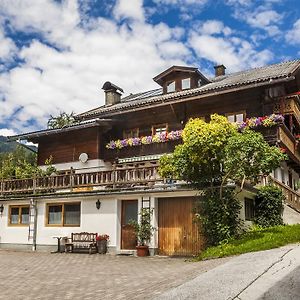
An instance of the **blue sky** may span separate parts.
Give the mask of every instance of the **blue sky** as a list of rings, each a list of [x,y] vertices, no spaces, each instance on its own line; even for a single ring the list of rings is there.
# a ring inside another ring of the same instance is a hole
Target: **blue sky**
[[[226,67],[228,73],[282,61],[300,58],[300,6],[298,0],[168,0],[4,0],[0,0],[0,134],[4,135],[41,129],[45,127],[50,114],[55,115],[62,111],[78,113],[102,105],[104,101],[104,94],[100,87],[108,79],[124,89],[125,95],[158,87],[151,78],[172,65],[183,65],[196,66],[207,76],[212,76],[214,65],[223,63]]]

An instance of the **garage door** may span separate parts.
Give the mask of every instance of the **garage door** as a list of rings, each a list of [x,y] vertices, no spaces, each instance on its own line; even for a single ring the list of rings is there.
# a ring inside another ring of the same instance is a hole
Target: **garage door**
[[[197,255],[203,246],[203,239],[199,234],[197,225],[193,220],[193,209],[195,198],[191,197],[181,197],[179,198],[162,198],[158,199],[158,203],[159,209],[158,213],[159,241],[159,253],[162,255],[186,256]]]

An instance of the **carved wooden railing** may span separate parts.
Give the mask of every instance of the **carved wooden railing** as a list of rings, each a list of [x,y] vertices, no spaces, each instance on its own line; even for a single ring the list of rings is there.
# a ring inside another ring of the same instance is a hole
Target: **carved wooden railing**
[[[263,134],[265,140],[271,144],[277,144],[281,147],[286,149],[289,155],[291,155],[296,162],[300,162],[300,157],[299,146],[296,140],[296,139],[290,131],[285,125],[286,124],[280,124],[280,125],[269,127],[265,127],[254,129],[257,131]]]
[[[150,187],[156,182],[162,182],[163,180],[158,173],[157,166],[151,167],[137,167],[120,169],[116,169],[108,171],[101,171],[85,173],[74,173],[62,175],[58,175],[26,179],[6,180],[1,181],[0,191],[0,195],[25,193],[32,194],[52,192],[56,192],[62,190],[66,190],[75,191],[79,189],[104,186],[112,189],[116,189],[140,186],[142,184],[146,184]]]
[[[300,212],[300,193],[297,192],[279,181],[274,178],[270,178],[270,181],[280,188],[285,196],[286,200],[285,201],[287,205],[288,205],[299,212]]]
[[[283,99],[279,100],[274,106],[273,111],[275,113],[286,115],[290,115],[290,114],[294,115],[300,125],[300,107],[297,99],[295,95],[294,97],[290,97]]]

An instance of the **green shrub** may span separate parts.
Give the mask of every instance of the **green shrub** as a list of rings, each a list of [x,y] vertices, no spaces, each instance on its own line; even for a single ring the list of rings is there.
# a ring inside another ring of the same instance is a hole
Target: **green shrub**
[[[269,227],[278,225],[282,225],[283,223],[282,215],[284,206],[283,207],[284,196],[280,188],[273,185],[269,185],[261,188],[258,193],[255,200],[255,214],[254,223],[263,227]]]
[[[205,236],[207,245],[211,246],[220,244],[220,243],[229,239],[237,235],[241,227],[241,221],[239,217],[239,213],[241,208],[239,201],[234,197],[234,190],[226,188],[223,193],[222,199],[220,199],[219,190],[215,189],[211,190],[206,190],[199,200],[198,203],[196,216],[199,223],[200,230]]]

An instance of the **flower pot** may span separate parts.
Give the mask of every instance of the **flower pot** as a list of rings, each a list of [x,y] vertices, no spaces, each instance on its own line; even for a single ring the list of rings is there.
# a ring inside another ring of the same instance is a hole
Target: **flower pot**
[[[147,246],[136,246],[137,254],[137,256],[142,257],[144,257],[149,255],[149,247]]]
[[[97,245],[98,253],[101,254],[106,254],[107,252],[107,240],[99,240],[101,241],[97,241]]]

